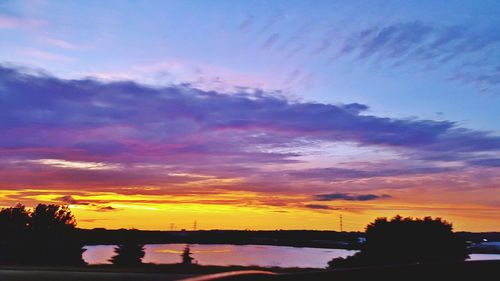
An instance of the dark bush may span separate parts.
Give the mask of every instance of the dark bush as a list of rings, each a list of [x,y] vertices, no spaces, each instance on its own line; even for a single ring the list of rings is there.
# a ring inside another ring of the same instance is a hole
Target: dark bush
[[[114,265],[119,266],[138,266],[142,264],[142,259],[145,255],[144,245],[131,242],[127,242],[117,246],[114,251],[115,251],[116,255],[111,258],[110,260]]]
[[[378,218],[366,227],[366,242],[362,247],[361,251],[355,255],[344,259],[334,259],[328,263],[330,268],[359,266],[370,265],[381,265],[411,263],[459,261],[465,260],[468,256],[466,245],[465,241],[461,240],[454,232],[451,224],[439,218],[433,219],[429,216],[422,219],[404,218],[397,216],[390,220],[383,218]]]

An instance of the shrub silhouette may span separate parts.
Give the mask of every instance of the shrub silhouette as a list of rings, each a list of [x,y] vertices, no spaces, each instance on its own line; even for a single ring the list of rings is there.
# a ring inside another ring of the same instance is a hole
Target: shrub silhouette
[[[189,245],[186,245],[183,250],[182,255],[181,253],[182,263],[184,265],[190,265],[192,264],[194,259],[191,255],[193,253],[191,253]]]
[[[24,264],[80,265],[86,264],[82,259],[83,247],[82,243],[75,238],[76,222],[74,217],[67,206],[52,205],[40,204],[32,210],[27,209],[22,205],[19,204],[14,207],[2,209],[0,212],[0,225],[1,229],[0,236],[1,240],[0,245],[0,259],[3,263]]]
[[[378,218],[366,227],[366,242],[362,247],[361,251],[354,255],[345,259],[341,258],[332,259],[329,263],[329,268],[344,267],[349,267],[367,265],[379,265],[396,264],[420,262],[433,262],[462,261],[468,258],[467,250],[465,242],[457,237],[453,232],[452,224],[445,221],[440,218],[433,219],[429,216],[422,219],[404,218],[397,216],[390,220],[386,218]]]
[[[129,241],[124,243],[117,246],[114,250],[116,254],[110,260],[114,265],[119,266],[137,266],[142,264],[142,259],[145,255],[144,245],[135,243]]]

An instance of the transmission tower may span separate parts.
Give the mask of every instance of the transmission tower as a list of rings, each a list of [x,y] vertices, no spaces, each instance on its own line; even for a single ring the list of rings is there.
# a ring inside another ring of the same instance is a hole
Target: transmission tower
[[[340,214],[340,221],[339,219],[340,225],[340,232],[343,232],[343,223],[342,219],[343,221],[342,214]]]

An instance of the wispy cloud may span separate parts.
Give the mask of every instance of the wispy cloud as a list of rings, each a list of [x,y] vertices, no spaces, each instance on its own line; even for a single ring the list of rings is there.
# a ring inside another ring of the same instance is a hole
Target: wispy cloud
[[[49,61],[73,62],[77,59],[64,55],[50,52],[42,50],[36,49],[23,49],[18,52],[22,55],[27,56],[38,59]]]
[[[217,65],[204,63],[199,61],[194,61],[178,59],[165,59],[165,60],[148,64],[138,65],[131,67],[133,74],[125,73],[118,75],[111,73],[104,75],[109,77],[118,76],[132,79],[137,77],[153,84],[158,84],[158,80],[162,81],[161,85],[170,84],[188,84],[195,88],[201,89],[209,91],[214,90],[218,92],[229,92],[242,91],[246,89],[251,90],[260,89],[271,90],[279,88],[279,83],[273,79],[261,74],[248,73],[236,71],[223,67]],[[151,77],[157,77],[158,79],[151,79]],[[104,76],[101,72],[99,76]]]
[[[65,49],[72,50],[78,49],[82,47],[78,45],[68,41],[57,38],[49,37],[45,37],[41,40],[44,42],[50,45]]]
[[[243,32],[248,31],[249,28],[253,25],[255,21],[255,17],[250,15],[244,19],[238,27],[238,30],[243,31]]]
[[[262,48],[268,49],[272,47],[277,41],[280,37],[279,33],[275,33],[271,35],[263,42]]]
[[[436,69],[443,69],[448,72],[448,78],[467,83],[491,85],[498,85],[500,81],[490,74],[499,68],[500,62],[495,59],[491,59],[492,55],[498,52],[500,47],[500,28],[484,29],[461,25],[439,26],[419,21],[394,23],[386,26],[370,27],[347,35],[338,52],[338,56],[354,58],[358,62],[369,61],[382,66],[391,66],[396,67],[404,65],[420,66],[421,71]]]
[[[98,162],[71,161],[64,160],[58,159],[38,159],[36,160],[27,160],[28,162],[35,163],[43,165],[46,165],[58,168],[74,169],[91,170],[104,170],[117,169],[120,167],[117,165],[112,165],[104,163]]]
[[[37,19],[33,19],[27,18],[8,15],[3,14],[0,14],[0,28],[24,28],[37,27],[45,25],[46,23],[45,21]]]

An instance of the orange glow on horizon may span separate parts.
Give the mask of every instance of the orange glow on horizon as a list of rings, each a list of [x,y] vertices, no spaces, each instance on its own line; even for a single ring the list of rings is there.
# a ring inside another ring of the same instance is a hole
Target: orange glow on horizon
[[[433,202],[423,205],[418,203],[418,194],[413,194],[415,200],[400,200],[393,199],[381,201],[354,202],[340,201],[320,203],[330,209],[312,209],[305,207],[309,204],[320,204],[311,201],[307,195],[282,195],[239,191],[231,192],[222,193],[197,195],[147,195],[141,194],[127,195],[108,192],[87,193],[71,196],[72,202],[66,202],[76,217],[80,228],[105,228],[109,229],[132,228],[148,230],[170,230],[173,226],[175,230],[185,229],[190,231],[193,227],[193,222],[197,221],[198,229],[235,229],[264,230],[287,229],[339,230],[339,214],[343,215],[344,231],[363,231],[366,225],[378,217],[392,217],[398,214],[402,216],[422,217],[427,216],[440,217],[454,224],[455,231],[499,231],[500,229],[492,227],[491,222],[496,220],[499,209],[477,204],[462,204],[458,205],[451,201],[447,204]],[[69,190],[40,190],[28,189],[24,190],[1,191],[0,198],[4,207],[15,205],[12,196],[25,195],[20,202],[32,207],[39,202],[47,203],[62,204],[61,198]]]

